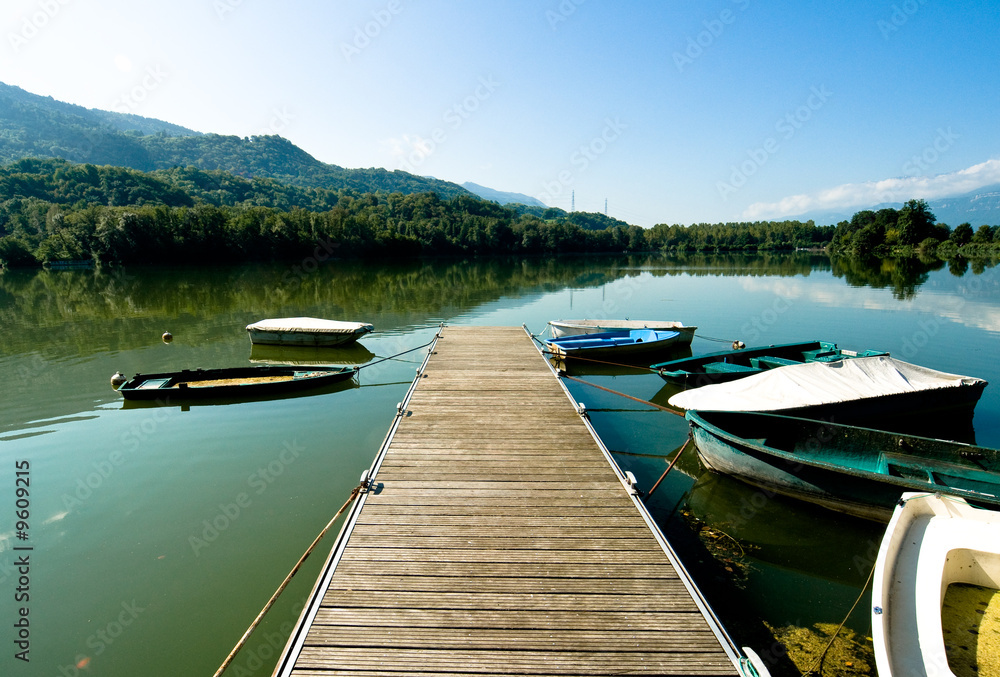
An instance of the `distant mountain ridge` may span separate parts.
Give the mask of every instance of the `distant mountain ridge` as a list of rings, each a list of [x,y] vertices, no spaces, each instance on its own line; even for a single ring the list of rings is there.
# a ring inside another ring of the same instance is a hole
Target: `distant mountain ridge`
[[[981,188],[965,194],[951,197],[925,200],[939,223],[947,224],[953,228],[961,223],[968,223],[975,228],[981,225],[1000,225],[1000,184]],[[850,221],[854,214],[865,209],[876,211],[885,208],[901,209],[903,202],[887,202],[868,207],[859,207],[849,210],[831,210],[810,212],[794,217],[803,220],[811,219],[817,224],[835,225],[842,221]],[[913,199],[921,199],[919,195],[915,195]]]
[[[62,158],[72,162],[124,167],[146,171],[192,166],[206,171],[221,170],[247,178],[266,177],[303,187],[410,193],[435,192],[446,198],[470,193],[458,184],[380,168],[348,169],[321,162],[289,141],[278,136],[259,136],[248,138],[201,133],[162,121],[135,115],[88,109],[30,93],[20,88],[0,83],[0,164],[31,157]]]
[[[493,189],[471,182],[464,182],[462,187],[484,199],[494,201],[502,205],[511,204],[521,204],[529,206],[542,207],[547,207],[547,205],[536,198],[528,195],[514,192],[504,192]]]

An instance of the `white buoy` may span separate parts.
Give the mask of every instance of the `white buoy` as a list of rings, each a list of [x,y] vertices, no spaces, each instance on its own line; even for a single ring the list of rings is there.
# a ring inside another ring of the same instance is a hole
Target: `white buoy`
[[[120,371],[116,371],[114,375],[112,376],[110,381],[112,386],[116,389],[120,387],[127,379]]]
[[[168,331],[163,333],[162,338],[163,342],[166,343],[170,343],[173,339],[173,338],[172,334]]]
[[[746,348],[746,346],[744,342],[740,340],[735,340],[732,346],[733,350],[741,350]]]

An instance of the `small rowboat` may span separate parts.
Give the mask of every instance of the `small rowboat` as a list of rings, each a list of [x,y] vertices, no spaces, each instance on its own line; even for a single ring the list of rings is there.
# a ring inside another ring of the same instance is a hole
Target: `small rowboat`
[[[553,338],[560,338],[585,334],[593,334],[624,330],[645,329],[660,331],[679,331],[678,344],[691,344],[697,326],[684,326],[681,322],[673,321],[636,320],[625,320],[605,319],[601,320],[583,319],[581,320],[555,320],[548,322]]]
[[[174,372],[137,375],[120,386],[117,391],[127,400],[166,400],[173,401],[214,398],[250,398],[283,394],[330,385],[352,378],[357,372],[356,367],[310,367],[306,368],[290,366],[250,366],[233,368],[185,370]]]
[[[614,359],[620,361],[633,361],[637,358],[643,358],[646,362],[654,356],[673,351],[682,345],[681,333],[677,331],[642,330],[623,330],[592,334],[586,334],[555,339],[542,339],[549,353],[560,358],[572,357]]]
[[[829,509],[877,521],[888,522],[900,494],[905,491],[926,491],[961,497],[978,504],[1000,508],[1000,451],[960,443],[814,420],[768,414],[725,411],[688,411],[686,415],[700,458],[711,469],[772,492],[819,505]]]
[[[373,325],[367,323],[340,321],[306,317],[265,319],[246,326],[252,344],[301,346],[335,346],[349,344],[373,330]]]
[[[879,677],[996,674],[1000,671],[1000,651],[995,647],[1000,624],[1000,512],[973,508],[962,499],[922,493],[902,493],[880,545],[873,576],[871,625],[876,664]]]
[[[821,341],[808,341],[798,343],[780,344],[754,347],[737,350],[720,351],[694,357],[651,365],[651,369],[657,371],[662,378],[671,383],[688,387],[696,387],[735,380],[781,366],[810,362],[831,362],[858,357],[887,356],[886,352],[872,350],[852,351],[838,348],[836,343]]]

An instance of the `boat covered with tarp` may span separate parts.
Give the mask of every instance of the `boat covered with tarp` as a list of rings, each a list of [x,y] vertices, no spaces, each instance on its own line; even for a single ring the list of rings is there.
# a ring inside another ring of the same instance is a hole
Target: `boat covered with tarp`
[[[680,392],[669,398],[668,404],[677,409],[767,412],[826,419],[841,423],[862,424],[937,437],[942,436],[933,431],[938,425],[959,428],[971,425],[973,411],[987,383],[984,379],[943,372],[884,356],[876,356],[829,362],[815,362],[779,367],[732,382],[709,385]],[[948,439],[964,439],[946,433]]]
[[[373,330],[373,325],[368,323],[307,317],[284,318],[266,319],[247,325],[246,329],[252,344],[300,346],[333,346],[349,344]]]

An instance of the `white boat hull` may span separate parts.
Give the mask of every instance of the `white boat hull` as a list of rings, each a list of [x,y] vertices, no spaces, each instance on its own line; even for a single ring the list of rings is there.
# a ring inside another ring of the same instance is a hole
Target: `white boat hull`
[[[872,629],[877,669],[880,677],[953,675],[947,656],[942,619],[942,606],[949,584],[966,583],[992,589],[1000,589],[1000,512],[974,508],[961,499],[917,493],[905,493],[894,513],[881,544],[873,575],[872,610]]]

